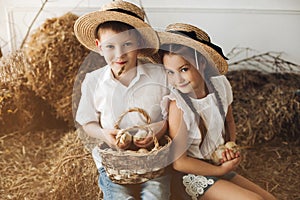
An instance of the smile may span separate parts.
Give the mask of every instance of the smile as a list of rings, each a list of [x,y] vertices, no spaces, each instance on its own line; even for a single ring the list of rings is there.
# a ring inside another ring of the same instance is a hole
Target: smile
[[[189,84],[189,82],[185,83],[179,84],[176,86],[182,88],[188,86]]]
[[[126,61],[121,61],[123,62],[114,62],[119,65],[123,65],[126,64]]]

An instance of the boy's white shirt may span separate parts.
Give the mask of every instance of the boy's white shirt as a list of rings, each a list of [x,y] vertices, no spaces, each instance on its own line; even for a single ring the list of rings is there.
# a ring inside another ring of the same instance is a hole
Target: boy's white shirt
[[[82,84],[82,94],[76,115],[76,120],[79,124],[83,125],[94,121],[98,122],[100,117],[101,124],[103,128],[113,129],[115,123],[119,118],[119,116],[130,108],[137,107],[144,109],[151,116],[151,122],[157,122],[162,120],[163,118],[160,104],[163,97],[169,93],[167,87],[167,78],[163,67],[161,66],[148,63],[149,64],[137,65],[137,75],[131,82],[128,87],[125,86],[113,77],[110,66],[107,65],[99,69],[87,74]],[[120,124],[120,128],[126,128],[132,126],[146,124],[139,113],[128,113],[123,119]],[[92,154],[97,167],[98,168],[102,166],[100,157],[96,146],[93,150]]]
[[[170,100],[175,100],[177,105],[183,112],[183,118],[185,123],[188,130],[188,137],[189,146],[187,150],[187,154],[192,157],[200,159],[210,159],[211,153],[215,150],[217,146],[224,143],[223,135],[222,134],[224,130],[224,120],[219,111],[218,104],[215,93],[208,94],[205,98],[199,99],[190,98],[194,107],[197,111],[203,118],[207,128],[207,132],[206,136],[204,140],[201,138],[201,134],[197,123],[195,123],[195,116],[192,111],[178,92],[175,88],[170,95],[164,97],[162,102],[162,106],[164,118],[168,118],[168,106]],[[228,106],[232,103],[233,99],[232,90],[230,83],[224,75],[219,75],[221,76],[212,77],[211,81],[215,88],[218,92],[221,98],[222,103],[225,114],[228,110]],[[202,140],[203,142],[200,149],[199,147]]]

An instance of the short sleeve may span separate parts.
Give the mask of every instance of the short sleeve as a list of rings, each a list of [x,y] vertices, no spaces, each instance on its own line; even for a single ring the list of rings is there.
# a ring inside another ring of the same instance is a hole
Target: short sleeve
[[[81,90],[82,95],[81,96],[78,107],[76,115],[76,120],[80,125],[84,125],[90,122],[94,121],[98,122],[99,120],[99,113],[97,113],[95,106],[94,97],[96,85],[97,81],[93,80],[93,77],[91,73],[86,75],[86,77],[82,83]]]
[[[211,81],[215,88],[221,98],[222,102],[222,104],[227,106],[227,107],[231,104],[233,100],[233,96],[232,89],[231,85],[227,78],[223,75],[219,76],[213,77],[212,76]]]

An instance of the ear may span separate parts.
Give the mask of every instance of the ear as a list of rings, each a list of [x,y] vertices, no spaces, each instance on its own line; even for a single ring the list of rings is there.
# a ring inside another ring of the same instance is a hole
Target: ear
[[[97,39],[95,41],[95,45],[97,46],[98,52],[99,52],[101,56],[103,56],[103,52],[100,41]]]

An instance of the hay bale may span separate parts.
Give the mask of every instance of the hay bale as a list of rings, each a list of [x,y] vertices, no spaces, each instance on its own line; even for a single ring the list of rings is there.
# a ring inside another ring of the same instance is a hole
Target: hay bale
[[[22,51],[18,51],[10,53],[6,56],[1,58],[0,63],[0,124],[1,128],[0,131],[1,135],[5,133],[8,133],[16,131],[27,130],[36,128],[41,127],[47,128],[51,127],[50,123],[58,123],[57,125],[61,125],[54,117],[50,115],[52,109],[44,100],[39,97],[35,95],[35,92],[31,90],[25,77],[25,74],[30,71],[30,65],[27,63]]]
[[[46,20],[44,24],[31,34],[30,38],[26,43],[24,48],[26,57],[29,59],[28,61],[32,67],[31,73],[27,75],[28,81],[32,88],[36,93],[39,96],[47,101],[55,110],[57,116],[63,118],[70,126],[74,126],[74,122],[72,112],[72,96],[74,81],[80,67],[84,59],[90,51],[78,42],[74,34],[73,27],[75,21],[78,17],[70,12],[60,17]]]
[[[244,70],[240,71],[232,71],[227,74],[227,76],[232,85],[234,96],[233,106],[239,140],[247,145],[252,145],[255,143],[260,143],[271,140],[276,136],[289,138],[290,140],[299,139],[300,121],[300,104],[295,95],[296,92],[299,86],[300,75],[291,73],[264,73],[253,70]]]
[[[55,200],[66,199],[82,199],[91,200],[100,199],[102,196],[97,184],[97,170],[90,154],[84,151],[83,146],[77,138],[77,134],[73,131],[55,130],[46,130],[48,131],[20,132],[8,134],[0,138],[1,147],[0,168],[1,177],[0,182],[0,199],[51,199]]]
[[[49,193],[49,191],[44,190],[43,186],[47,184],[50,169],[49,158],[54,157],[51,153],[51,147],[53,147],[59,139],[59,134],[57,134],[52,130],[51,131],[29,132],[18,132],[7,134],[4,136],[0,137],[1,146],[0,169],[1,176],[0,183],[0,199],[47,199],[47,195],[43,196],[43,192]]]
[[[25,73],[29,72],[31,70],[31,66],[28,63],[24,55],[24,51],[18,50],[10,53],[5,56],[0,58],[0,83],[2,84],[6,83],[7,84],[14,82],[18,82],[14,85],[22,83],[24,78],[25,78]]]
[[[78,138],[76,132],[68,132],[61,140],[60,147],[59,145],[55,150],[58,156],[50,162],[52,162],[51,176],[49,178],[49,183],[50,199],[89,199],[93,200],[102,198],[102,194],[98,186],[98,173],[96,167],[92,158],[90,152],[85,151],[84,147]]]

